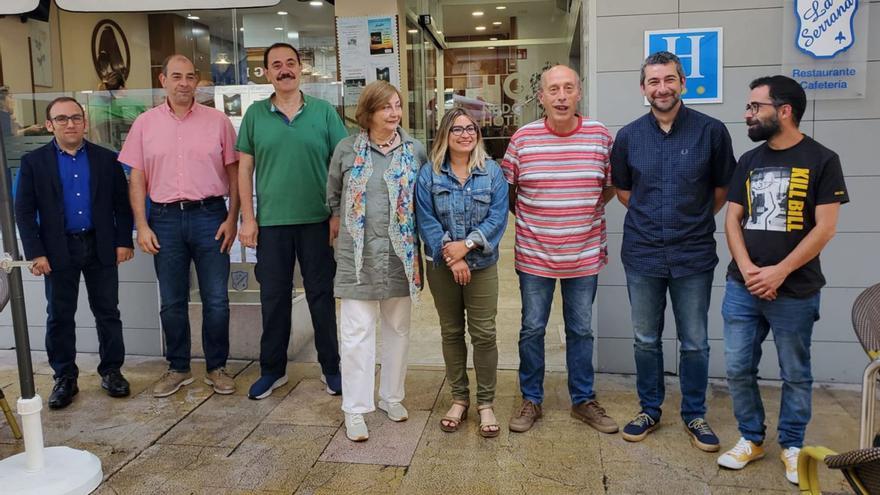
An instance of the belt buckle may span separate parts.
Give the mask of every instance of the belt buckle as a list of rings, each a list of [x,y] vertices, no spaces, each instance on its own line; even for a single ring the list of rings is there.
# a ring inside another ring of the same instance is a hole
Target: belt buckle
[[[186,201],[185,200],[181,200],[179,203],[179,207],[181,211],[185,211],[185,205]]]

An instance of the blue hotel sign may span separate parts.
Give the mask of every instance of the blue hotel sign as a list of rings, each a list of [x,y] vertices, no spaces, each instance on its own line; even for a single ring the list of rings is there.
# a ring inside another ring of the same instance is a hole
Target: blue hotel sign
[[[677,55],[682,63],[686,79],[686,84],[681,98],[688,103],[722,103],[723,90],[723,43],[722,28],[693,28],[691,29],[682,29],[646,31],[644,42],[646,56],[659,51],[668,51]]]
[[[869,2],[864,0],[785,0],[784,7],[783,46],[783,73],[798,81],[811,99],[831,99],[864,98],[866,94],[868,15]]]

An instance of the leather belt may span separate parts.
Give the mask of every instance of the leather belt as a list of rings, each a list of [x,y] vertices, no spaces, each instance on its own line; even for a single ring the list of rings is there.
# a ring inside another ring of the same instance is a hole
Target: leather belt
[[[184,200],[167,203],[153,202],[152,204],[158,207],[164,207],[184,210],[188,210],[199,207],[212,205],[220,202],[224,202],[224,198],[221,196],[214,196],[199,200]]]

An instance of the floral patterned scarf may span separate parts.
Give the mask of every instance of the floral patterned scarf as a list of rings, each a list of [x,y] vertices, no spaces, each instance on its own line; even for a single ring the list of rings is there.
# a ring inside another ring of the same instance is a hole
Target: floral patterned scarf
[[[414,154],[412,142],[405,142],[392,153],[392,160],[383,177],[388,188],[390,203],[389,238],[395,253],[403,263],[406,275],[409,281],[409,290],[411,298],[416,299],[421,285],[420,265],[416,234],[414,188],[419,166]],[[366,208],[366,186],[373,172],[370,144],[367,131],[361,130],[354,143],[355,160],[349,176],[347,197],[349,201],[345,223],[347,229],[354,241],[355,272],[359,284],[363,264],[364,231]]]

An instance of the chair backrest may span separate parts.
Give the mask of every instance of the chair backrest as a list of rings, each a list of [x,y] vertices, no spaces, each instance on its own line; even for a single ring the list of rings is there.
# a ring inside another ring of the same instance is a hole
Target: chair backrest
[[[880,493],[880,448],[866,448],[826,457],[825,464],[832,469],[840,469],[857,494],[875,494]]]
[[[864,290],[856,299],[853,305],[852,312],[852,322],[855,333],[866,353],[873,359],[880,357],[880,284],[877,284]]]

